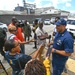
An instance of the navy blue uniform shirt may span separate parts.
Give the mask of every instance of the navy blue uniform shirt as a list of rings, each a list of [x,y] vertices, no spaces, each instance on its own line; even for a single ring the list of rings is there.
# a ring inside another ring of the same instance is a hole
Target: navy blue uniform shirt
[[[73,53],[74,49],[73,51],[74,41],[72,37],[68,31],[66,30],[62,33],[57,33],[55,36],[53,47],[54,48],[57,50],[65,50],[65,52],[72,53]],[[61,64],[65,64],[65,63],[68,58],[68,56],[65,56],[55,53],[52,54],[53,58],[53,61],[56,63]]]

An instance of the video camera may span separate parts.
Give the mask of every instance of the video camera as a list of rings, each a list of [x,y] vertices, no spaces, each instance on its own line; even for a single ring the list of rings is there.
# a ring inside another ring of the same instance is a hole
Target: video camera
[[[24,22],[22,20],[18,20],[15,25],[17,27],[24,27]]]

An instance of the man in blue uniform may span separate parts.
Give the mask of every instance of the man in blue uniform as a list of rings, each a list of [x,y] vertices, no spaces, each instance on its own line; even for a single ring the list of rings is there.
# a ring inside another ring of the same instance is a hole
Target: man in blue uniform
[[[59,20],[58,20],[55,25],[56,25],[57,33],[55,36],[55,37],[52,50],[52,61],[53,71],[53,75],[61,75],[61,73],[62,73],[65,66],[66,62],[68,59],[68,58],[73,52],[74,41],[72,37],[68,31],[66,29],[66,22],[63,18]]]

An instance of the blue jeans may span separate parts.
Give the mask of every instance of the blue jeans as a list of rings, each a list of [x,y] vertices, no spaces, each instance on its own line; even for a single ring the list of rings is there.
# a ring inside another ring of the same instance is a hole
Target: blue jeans
[[[25,54],[25,48],[24,44],[22,44],[20,45],[21,51],[21,53]]]
[[[52,62],[53,70],[53,74],[51,75],[61,75],[62,71],[63,72],[65,65],[66,64],[62,65],[58,64]]]
[[[12,75],[24,75],[24,70],[20,70],[22,71],[16,72],[15,73],[13,70]]]

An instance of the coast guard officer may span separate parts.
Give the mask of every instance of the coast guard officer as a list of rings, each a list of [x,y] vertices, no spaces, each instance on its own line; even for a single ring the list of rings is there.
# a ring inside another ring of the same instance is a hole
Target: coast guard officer
[[[61,75],[61,73],[62,73],[65,66],[66,62],[67,61],[69,56],[71,56],[72,52],[73,53],[74,41],[72,37],[68,31],[67,32],[66,25],[66,21],[62,18],[63,19],[59,19],[56,23],[55,26],[56,24],[57,34],[56,33],[55,37],[52,50],[52,61],[53,71],[53,75]]]

